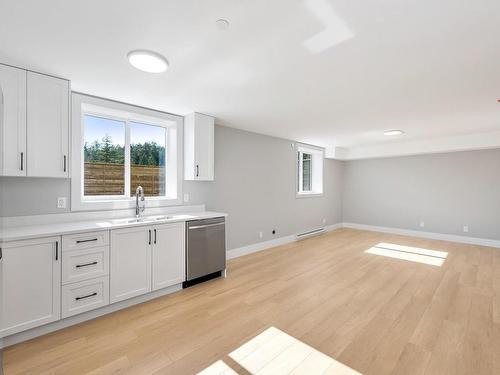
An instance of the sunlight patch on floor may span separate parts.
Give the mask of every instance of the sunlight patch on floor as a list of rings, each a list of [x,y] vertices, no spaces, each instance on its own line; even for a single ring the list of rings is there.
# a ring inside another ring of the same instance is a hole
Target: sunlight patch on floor
[[[448,254],[447,252],[428,249],[407,246],[387,243],[380,243],[365,251],[366,253],[384,256],[392,258],[415,262],[430,265],[441,267],[446,259]]]
[[[314,375],[361,375],[360,373],[324,354],[274,327],[270,327],[229,354],[229,357],[251,374],[258,375],[297,375],[301,374]],[[198,374],[208,375],[221,374],[238,374],[222,361],[218,361]]]
[[[222,360],[218,360],[218,361],[214,363],[208,367],[197,374],[198,375],[216,375],[214,374],[221,375],[238,375],[238,373],[236,372],[224,362]]]

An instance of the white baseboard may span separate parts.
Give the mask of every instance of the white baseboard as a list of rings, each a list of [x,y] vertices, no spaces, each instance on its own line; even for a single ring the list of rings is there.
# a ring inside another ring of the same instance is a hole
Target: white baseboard
[[[500,248],[500,240],[486,239],[480,238],[446,234],[414,230],[369,225],[353,223],[342,223],[342,227],[363,230],[410,236],[417,237],[439,240],[470,244],[483,246]]]
[[[169,294],[173,293],[182,289],[182,284],[178,284],[160,290],[119,302],[77,315],[51,323],[25,331],[2,338],[0,338],[0,349],[52,332],[102,316],[116,311],[160,297]]]
[[[261,251],[278,246],[287,244],[296,241],[296,234],[286,236],[245,246],[233,249],[227,251],[227,259],[233,259],[242,256]],[[339,223],[331,225],[325,226],[325,230],[328,232],[342,227],[342,223]]]

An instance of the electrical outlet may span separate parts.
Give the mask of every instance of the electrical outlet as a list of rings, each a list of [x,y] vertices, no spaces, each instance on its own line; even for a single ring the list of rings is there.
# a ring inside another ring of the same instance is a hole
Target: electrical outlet
[[[57,200],[57,208],[62,209],[66,208],[66,197],[58,197]]]
[[[183,201],[186,203],[189,202],[189,195],[188,193],[184,193]]]
[[[326,224],[326,218],[323,218],[322,221],[323,224]]]
[[[468,233],[469,232],[469,228],[466,224],[463,228],[463,232]]]
[[[423,227],[421,228],[425,227],[425,222],[421,221],[420,223],[420,227]]]
[[[263,233],[261,230],[259,233],[259,238],[262,239],[263,237]]]

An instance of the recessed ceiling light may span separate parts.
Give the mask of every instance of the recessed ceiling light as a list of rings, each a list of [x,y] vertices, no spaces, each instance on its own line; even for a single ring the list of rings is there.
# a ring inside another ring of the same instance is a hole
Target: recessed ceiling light
[[[216,26],[218,30],[227,30],[229,27],[229,21],[225,19],[218,19],[216,22]]]
[[[386,136],[393,136],[400,135],[404,134],[404,132],[400,130],[396,130],[397,129],[393,130],[388,130],[384,131],[383,135],[384,134]]]
[[[146,50],[135,50],[128,53],[127,57],[131,65],[140,70],[145,72],[154,73],[160,73],[166,71],[169,65],[165,57],[155,52]]]

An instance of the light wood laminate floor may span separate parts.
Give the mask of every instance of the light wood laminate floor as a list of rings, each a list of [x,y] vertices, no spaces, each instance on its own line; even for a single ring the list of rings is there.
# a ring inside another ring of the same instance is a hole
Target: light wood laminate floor
[[[341,230],[229,261],[227,279],[219,279],[26,342],[4,350],[5,374],[194,374],[221,359],[240,374],[249,374],[227,355],[270,327],[275,327],[319,351],[363,374],[500,374],[500,249],[347,229]],[[441,267],[364,252],[381,242],[447,252],[448,256]]]

